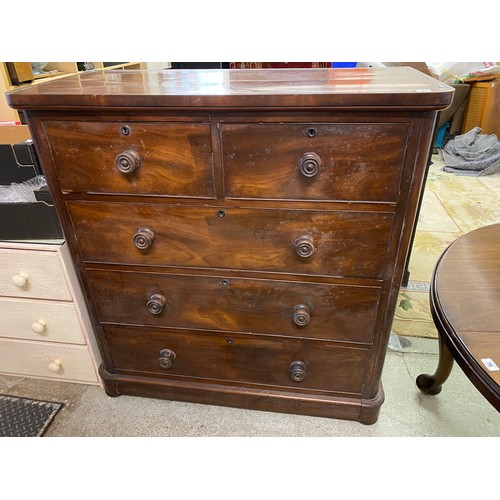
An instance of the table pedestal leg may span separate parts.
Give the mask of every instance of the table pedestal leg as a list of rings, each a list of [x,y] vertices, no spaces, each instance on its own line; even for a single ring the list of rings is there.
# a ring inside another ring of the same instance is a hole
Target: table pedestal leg
[[[439,360],[437,368],[433,375],[423,374],[419,375],[416,380],[416,383],[419,389],[424,393],[430,395],[436,395],[440,393],[442,388],[442,384],[448,379],[452,369],[454,360],[440,335],[439,337]]]

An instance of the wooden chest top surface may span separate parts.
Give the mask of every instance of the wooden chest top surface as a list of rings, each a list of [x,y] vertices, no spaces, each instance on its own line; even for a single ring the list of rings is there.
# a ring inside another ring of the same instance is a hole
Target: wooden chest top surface
[[[217,70],[174,70],[148,71],[140,70],[83,72],[63,78],[17,90],[8,94],[8,101],[12,107],[23,109],[52,106],[73,107],[147,107],[154,106],[177,107],[261,107],[265,106],[288,107],[345,107],[366,108],[385,106],[393,107],[439,109],[445,108],[451,103],[453,92],[451,87],[410,67],[383,68],[315,69]]]

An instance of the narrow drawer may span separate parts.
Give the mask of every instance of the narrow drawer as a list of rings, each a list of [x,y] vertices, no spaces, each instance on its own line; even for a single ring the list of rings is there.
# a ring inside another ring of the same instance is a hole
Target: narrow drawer
[[[308,389],[341,393],[362,393],[364,375],[369,363],[369,351],[335,346],[317,341],[281,340],[265,337],[254,337],[239,335],[226,336],[177,331],[173,332],[155,329],[115,327],[106,326],[105,332],[116,372],[141,372],[176,377],[187,377],[229,382],[259,384],[268,386],[296,388],[301,390]]]
[[[90,382],[94,383],[98,381],[89,351],[86,347],[76,346],[67,346],[45,342],[34,342],[18,340],[0,339],[0,371],[4,373],[44,378],[49,378],[80,382]]]
[[[71,300],[71,295],[63,274],[60,261],[57,252],[7,249],[0,249],[0,296],[49,299],[56,300]]]
[[[214,196],[210,126],[206,123],[167,123],[68,121],[44,121],[44,129],[52,149],[52,155],[57,168],[62,191],[154,195],[210,198]]]
[[[373,338],[380,290],[376,288],[295,282],[234,278],[221,276],[201,276],[110,271],[93,269],[87,271],[101,322],[219,331],[248,332],[320,339],[331,339],[355,342],[370,343]]]
[[[225,195],[229,198],[312,200],[334,201],[338,200],[396,202],[398,198],[400,179],[406,143],[410,128],[410,123],[296,123],[226,124],[220,124],[224,169]]]
[[[165,266],[235,269],[313,275],[320,274],[336,276],[362,277],[379,279],[383,276],[389,236],[393,215],[388,213],[293,210],[279,210],[175,206],[170,205],[87,202],[67,202],[84,261]]]
[[[30,340],[59,342],[75,344],[85,344],[74,303],[69,303],[40,300],[5,298],[0,298],[0,337],[5,337]]]

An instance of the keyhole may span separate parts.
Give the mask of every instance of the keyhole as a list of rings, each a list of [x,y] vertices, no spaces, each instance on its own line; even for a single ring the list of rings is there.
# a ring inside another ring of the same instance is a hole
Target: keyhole
[[[129,135],[130,133],[130,127],[127,125],[125,125],[121,127],[121,134],[125,136]]]
[[[307,132],[308,137],[312,138],[317,136],[317,130],[314,128],[310,128]]]
[[[226,214],[224,210],[220,210],[217,212],[217,216],[220,218],[222,218],[226,217]]]

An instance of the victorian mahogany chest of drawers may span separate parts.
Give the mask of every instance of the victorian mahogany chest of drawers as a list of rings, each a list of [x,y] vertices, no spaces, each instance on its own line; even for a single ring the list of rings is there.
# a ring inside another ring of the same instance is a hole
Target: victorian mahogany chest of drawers
[[[100,372],[108,395],[127,394],[357,420],[366,424],[376,422],[383,399],[381,376],[396,301],[429,152],[436,111],[449,106],[453,89],[408,67],[340,70],[241,70],[91,71],[10,93],[10,105],[25,112],[87,300],[103,360]]]

